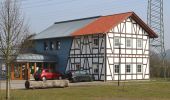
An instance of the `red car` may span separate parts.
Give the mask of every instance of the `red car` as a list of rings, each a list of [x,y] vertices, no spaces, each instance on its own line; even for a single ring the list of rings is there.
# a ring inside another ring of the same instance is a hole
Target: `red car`
[[[34,75],[34,77],[36,81],[40,80],[44,81],[48,79],[62,79],[62,74],[61,74],[57,72],[55,72],[49,69],[40,69],[37,71],[36,72]]]

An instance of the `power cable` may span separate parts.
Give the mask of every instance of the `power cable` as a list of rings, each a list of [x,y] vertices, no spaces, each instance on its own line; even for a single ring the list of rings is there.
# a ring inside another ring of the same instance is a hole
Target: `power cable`
[[[71,3],[78,0],[68,0],[66,1],[57,2],[53,3],[55,2],[44,3],[30,6],[22,6],[21,10],[22,9],[35,8],[40,7],[49,6],[63,4],[67,3]]]
[[[85,6],[82,8],[89,8],[89,6],[90,6],[90,10],[94,8],[96,8],[98,9],[99,7],[97,8],[98,7],[95,7],[99,5],[94,4],[92,5]],[[56,10],[51,12],[47,12],[50,13],[55,13],[59,11],[64,11],[68,9],[70,9],[68,10],[72,9],[72,7],[70,8],[63,9],[62,7],[62,10]],[[106,7],[105,5],[101,7],[101,5],[100,8]],[[43,14],[47,14],[48,13],[43,13]],[[118,5],[114,3],[116,6]],[[106,2],[109,3],[111,2]],[[82,6],[81,4],[80,7]],[[115,7],[114,4],[113,6]],[[77,9],[79,9],[78,7]],[[102,3],[102,5],[103,5],[103,4]],[[92,7],[91,8],[91,6],[92,6]],[[43,10],[43,12],[44,12],[44,11]]]
[[[113,6],[113,8],[105,8],[105,9],[100,9],[100,12],[101,10],[106,11],[106,10],[111,10],[114,9],[115,10],[115,9],[124,9],[125,7],[128,7],[126,5],[130,5],[128,3],[124,3],[123,7],[119,7],[119,5]],[[65,9],[64,10],[63,9],[58,11],[50,12],[51,14],[48,14],[49,12],[48,13],[43,13],[43,15],[46,15],[44,17],[48,17],[48,16],[55,16],[57,14],[58,15],[58,13],[55,12],[62,12],[65,11]],[[99,9],[98,9],[99,7],[96,8],[96,6],[94,6],[88,9],[85,9],[85,11],[81,11],[81,12],[86,12],[86,13],[89,13],[89,11],[92,12],[93,9],[93,13],[94,11],[99,11]],[[138,6],[138,4],[140,4],[140,2],[136,2],[135,6]],[[79,13],[80,14],[79,11],[78,12],[76,11],[75,13]],[[42,17],[42,16],[37,16],[37,17]],[[103,8],[103,7],[100,7],[100,8]],[[85,8],[87,8],[86,6]],[[70,10],[71,8],[69,8]],[[65,16],[65,14],[63,16]],[[69,14],[67,13],[67,14]],[[134,3],[134,2],[133,2]],[[94,10],[95,9],[95,10]],[[73,14],[73,13],[72,13]],[[47,14],[48,14],[48,15]],[[60,17],[61,17],[61,16]]]

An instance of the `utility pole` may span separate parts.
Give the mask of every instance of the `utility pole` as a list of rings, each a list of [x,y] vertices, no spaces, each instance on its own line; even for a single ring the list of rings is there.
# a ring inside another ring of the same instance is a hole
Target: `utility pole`
[[[121,60],[120,56],[121,48],[121,44],[119,42],[119,63],[118,68],[119,66],[118,71],[118,86],[120,86],[120,72]]]
[[[121,45],[122,45],[119,41],[119,58],[118,71],[118,86],[120,86],[120,82],[121,78],[120,80],[121,68]]]
[[[152,29],[157,33],[158,37],[159,38],[157,38],[150,40],[150,48],[151,46],[150,50],[155,53],[159,55],[160,55],[161,61],[161,66],[164,67],[164,77],[166,80],[166,69],[165,62],[166,58],[165,60],[166,56],[165,48],[164,37],[164,28],[163,13],[163,0],[148,0],[147,18],[147,23],[151,28]]]

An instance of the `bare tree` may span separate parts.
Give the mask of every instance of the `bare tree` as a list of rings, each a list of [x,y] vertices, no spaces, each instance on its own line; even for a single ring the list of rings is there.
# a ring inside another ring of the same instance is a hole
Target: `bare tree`
[[[6,99],[9,100],[10,98],[10,67],[13,62],[21,50],[19,49],[23,48],[21,46],[22,43],[26,37],[28,32],[28,28],[24,21],[24,17],[22,16],[22,12],[21,12],[19,0],[4,0],[1,2],[0,9],[0,50],[2,54],[4,62],[6,65]]]

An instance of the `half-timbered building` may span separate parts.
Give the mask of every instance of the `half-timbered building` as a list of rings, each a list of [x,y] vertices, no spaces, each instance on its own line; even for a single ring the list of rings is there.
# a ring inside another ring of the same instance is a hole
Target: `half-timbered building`
[[[53,59],[53,67],[57,70],[63,73],[68,70],[83,70],[90,74],[94,76],[95,80],[118,80],[118,78],[121,80],[141,80],[150,78],[149,71],[149,42],[150,38],[155,38],[157,37],[156,33],[149,28],[134,12],[129,12],[125,13],[117,14],[105,16],[99,16],[79,19],[66,21],[58,22],[36,35],[33,39],[35,43],[35,53],[42,54],[46,56],[55,56],[56,59]],[[48,63],[44,60],[41,60],[41,63],[44,65],[43,63]]]
[[[118,78],[121,80],[144,79],[148,79],[150,78],[149,73],[149,38],[154,38],[158,36],[134,13],[130,12],[130,13],[117,14],[113,15],[99,17],[99,18],[82,28],[72,33],[73,37],[74,36],[71,48],[67,66],[68,70],[81,70],[79,69],[85,70],[89,73],[95,76],[95,80],[118,80]]]

